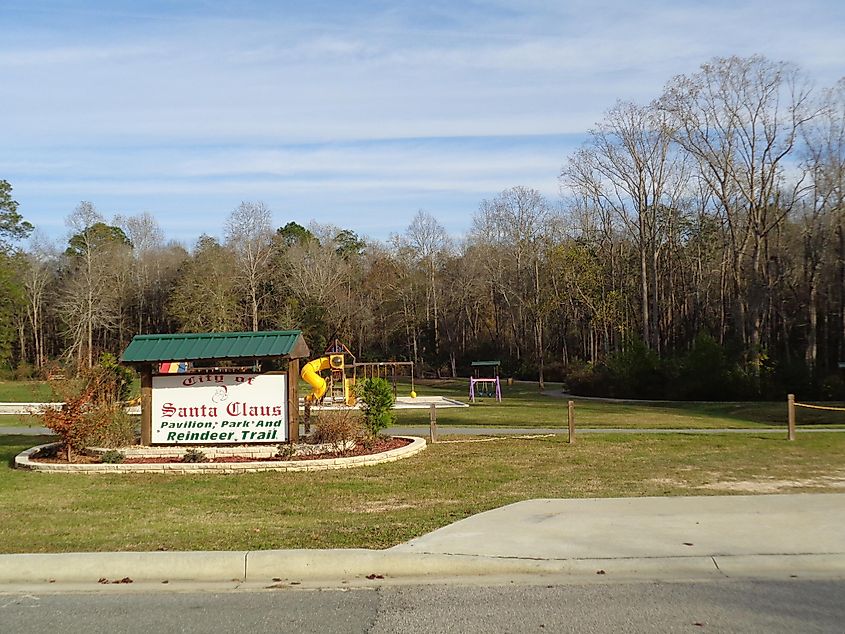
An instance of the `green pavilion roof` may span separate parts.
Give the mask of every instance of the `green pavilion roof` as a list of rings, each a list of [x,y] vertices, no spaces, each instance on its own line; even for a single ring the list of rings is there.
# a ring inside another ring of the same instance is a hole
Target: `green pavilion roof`
[[[475,361],[471,362],[471,367],[477,367],[498,366],[501,364],[500,361]]]
[[[160,334],[136,335],[124,352],[121,359],[124,363],[133,364],[152,362],[265,358],[307,358],[310,352],[299,330],[282,331]]]

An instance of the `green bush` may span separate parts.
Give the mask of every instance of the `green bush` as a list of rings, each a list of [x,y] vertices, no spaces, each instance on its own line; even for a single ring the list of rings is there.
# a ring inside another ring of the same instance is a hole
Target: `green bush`
[[[609,356],[606,364],[610,373],[611,383],[611,396],[624,398],[645,399],[657,399],[664,398],[665,377],[661,360],[655,352],[647,347],[645,343],[637,337],[629,337],[626,341],[625,350]]]
[[[125,458],[125,454],[119,451],[115,450],[111,450],[104,452],[101,456],[101,462],[108,464],[118,464],[124,462]]]
[[[687,400],[731,400],[737,396],[736,378],[732,373],[732,365],[723,346],[707,333],[700,333],[695,338],[689,352],[679,359],[677,377],[672,383],[672,390],[668,396]]]
[[[294,457],[295,453],[295,447],[293,443],[289,442],[285,442],[277,445],[277,451],[275,457],[281,460],[290,460]]]
[[[364,424],[369,436],[374,437],[393,423],[395,419],[395,415],[392,409],[395,401],[391,385],[383,378],[367,378],[357,383],[355,389],[356,396],[362,403],[361,407],[364,417]]]
[[[102,385],[100,396],[101,400],[120,401],[125,401],[129,399],[131,387],[135,374],[131,369],[120,364],[118,359],[112,353],[103,353],[100,357],[95,372]]]
[[[198,449],[194,448],[189,448],[185,453],[182,458],[182,462],[187,463],[200,463],[207,462],[208,460],[204,452]]]
[[[30,380],[36,377],[38,373],[38,369],[31,364],[22,361],[16,368],[14,372],[14,379],[19,381]]]
[[[821,382],[820,393],[821,397],[827,400],[845,400],[845,382],[840,375],[829,375]]]
[[[586,363],[579,360],[573,360],[566,368],[563,378],[566,389],[571,393],[584,396],[607,396],[609,393],[610,381],[608,368],[601,364]]]

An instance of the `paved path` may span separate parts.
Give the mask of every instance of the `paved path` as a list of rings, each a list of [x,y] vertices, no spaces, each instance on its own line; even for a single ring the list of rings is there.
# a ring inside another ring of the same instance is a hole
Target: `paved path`
[[[576,434],[746,434],[781,434],[786,435],[787,431],[785,428],[768,428],[708,429],[610,428],[577,428]],[[465,435],[469,436],[488,435],[568,435],[568,428],[521,428],[437,426],[439,435]],[[51,431],[45,427],[0,426],[0,435],[52,435]],[[429,426],[395,426],[386,430],[392,435],[414,435],[427,437],[429,433]],[[796,428],[798,434],[811,433],[845,432],[845,428],[800,427]],[[305,434],[301,428],[300,434]]]
[[[583,434],[736,434],[787,434],[787,428],[773,428],[697,429],[629,428],[576,428],[576,435]],[[438,434],[445,435],[568,435],[568,428],[516,428],[494,427],[470,427],[444,426],[438,425]],[[389,433],[397,435],[423,435],[427,437],[429,432],[429,426],[397,426],[388,428]],[[845,432],[845,428],[800,427],[796,428],[799,434],[809,432]]]

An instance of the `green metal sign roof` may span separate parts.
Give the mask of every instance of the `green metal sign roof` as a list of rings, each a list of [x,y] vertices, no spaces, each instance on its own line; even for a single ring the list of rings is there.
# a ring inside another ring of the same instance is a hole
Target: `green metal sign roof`
[[[471,367],[479,367],[496,366],[500,366],[500,361],[475,361],[471,362]]]
[[[309,356],[310,352],[299,330],[283,331],[161,334],[141,335],[135,336],[122,355],[122,361],[129,364],[151,362],[205,360],[240,359],[275,357],[304,358]]]

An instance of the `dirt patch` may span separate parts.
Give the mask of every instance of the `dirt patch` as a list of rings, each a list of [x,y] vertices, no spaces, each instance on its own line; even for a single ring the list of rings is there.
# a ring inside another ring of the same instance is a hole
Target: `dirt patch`
[[[666,486],[675,488],[679,488],[688,487],[689,485],[687,482],[672,478],[652,478],[646,481],[655,484],[662,486]]]
[[[348,512],[357,513],[380,513],[390,511],[395,511],[416,508],[417,505],[406,503],[400,503],[385,501],[373,501],[360,506],[348,507],[344,510]]]
[[[832,489],[845,489],[845,473],[840,474],[820,476],[809,478],[791,479],[762,478],[753,480],[737,481],[719,481],[701,485],[695,488],[701,489],[724,491],[737,491],[753,493],[776,493],[792,489],[807,488]]]

